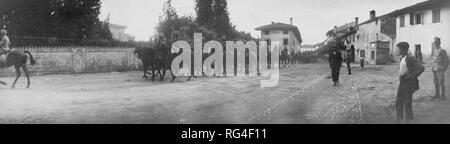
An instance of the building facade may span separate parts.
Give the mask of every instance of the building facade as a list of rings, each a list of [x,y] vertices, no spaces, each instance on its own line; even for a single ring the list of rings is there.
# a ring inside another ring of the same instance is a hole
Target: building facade
[[[267,43],[270,47],[272,41],[276,41],[280,42],[281,46],[280,50],[287,49],[290,51],[294,51],[296,52],[300,51],[301,47],[302,41],[301,35],[298,29],[298,27],[291,25],[293,24],[276,23],[272,22],[272,24],[267,25],[256,28],[255,30],[261,31],[261,40],[267,41]]]
[[[365,21],[361,23],[358,23],[356,18],[356,33],[346,38],[351,42],[351,46],[355,48],[356,52],[355,56],[356,62],[359,62],[359,59],[363,57],[369,64],[387,64],[391,57],[395,51],[395,40],[396,42],[395,33],[395,19],[391,18],[389,14],[377,17],[375,11],[371,11],[369,20]]]
[[[428,57],[432,54],[434,37],[440,37],[442,42],[441,46],[448,51],[450,50],[450,1],[446,0],[429,0],[415,5],[404,8],[394,12],[395,14],[397,31],[396,35],[398,43],[404,41],[410,43],[410,54],[415,55],[417,51],[421,51],[424,57]]]
[[[109,23],[109,28],[111,33],[114,40],[122,42],[126,42],[135,41],[135,37],[131,35],[125,33],[125,31],[127,27],[125,26],[120,25],[116,24]]]

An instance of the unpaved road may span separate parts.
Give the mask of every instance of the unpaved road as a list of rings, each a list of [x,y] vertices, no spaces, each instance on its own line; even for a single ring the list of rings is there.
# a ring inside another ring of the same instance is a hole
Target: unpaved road
[[[305,115],[313,99],[307,94],[308,90],[321,84],[328,72],[326,65],[322,64],[311,64],[309,65],[299,65],[295,67],[281,70],[280,82],[278,86],[273,88],[260,88],[259,82],[260,78],[229,77],[225,78],[199,78],[188,81],[184,78],[180,78],[172,83],[168,81],[163,82],[146,80],[141,78],[141,72],[110,73],[75,75],[53,75],[32,77],[32,85],[30,89],[25,89],[26,79],[22,77],[14,90],[0,85],[0,123],[291,123],[314,122],[305,120]],[[303,104],[293,106],[293,111],[297,111],[299,114],[280,116],[269,116],[268,114],[284,106],[294,98],[303,101]],[[12,82],[14,78],[0,78],[3,81]],[[269,117],[278,117],[273,120]]]
[[[370,68],[363,70],[356,68],[353,76],[346,75],[345,69],[341,68],[341,86],[337,87],[331,86],[331,80],[327,78],[329,71],[326,63],[299,65],[281,70],[279,86],[272,88],[261,88],[259,83],[262,78],[228,77],[217,78],[213,77],[203,78],[195,78],[188,82],[185,78],[179,78],[174,82],[167,81],[162,82],[143,79],[141,72],[106,73],[75,75],[53,75],[31,77],[32,84],[30,89],[25,89],[26,79],[22,77],[17,85],[16,90],[0,85],[0,123],[119,123],[182,124],[267,124],[348,123],[352,124],[367,123],[393,123],[394,113],[393,103],[397,86],[396,65]],[[435,102],[427,99],[433,92],[429,73],[425,73],[421,78],[422,89],[414,96],[414,110],[417,116],[417,123],[450,123],[450,116],[447,102]],[[7,82],[12,82],[15,78],[9,77],[0,79]]]

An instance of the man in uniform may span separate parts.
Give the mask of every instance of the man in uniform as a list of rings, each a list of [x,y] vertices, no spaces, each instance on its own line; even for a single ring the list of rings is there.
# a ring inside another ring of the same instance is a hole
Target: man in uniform
[[[435,87],[436,93],[435,97],[432,98],[434,99],[438,99],[444,101],[446,100],[445,89],[445,73],[449,64],[449,60],[447,54],[445,50],[441,48],[441,39],[437,37],[436,36],[434,40],[435,48],[432,55],[433,61],[432,70],[434,78]]]
[[[5,29],[1,29],[0,32],[0,68],[2,68],[6,67],[6,54],[10,51],[9,47],[10,43],[9,39],[7,35],[7,31]]]
[[[339,74],[342,63],[343,60],[341,51],[342,47],[341,45],[342,45],[339,40],[336,40],[333,45],[330,51],[329,56],[329,63],[331,70],[332,79],[334,83],[333,86],[338,86],[339,84]]]
[[[5,29],[1,29],[0,32],[0,55],[7,54],[5,53],[9,52],[10,49],[9,48],[10,43],[9,39],[7,35],[7,31]]]

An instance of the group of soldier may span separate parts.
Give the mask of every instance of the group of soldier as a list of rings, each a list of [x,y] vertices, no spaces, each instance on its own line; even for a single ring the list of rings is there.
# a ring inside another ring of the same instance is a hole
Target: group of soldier
[[[420,87],[418,78],[425,70],[423,63],[422,53],[420,51],[416,52],[414,56],[410,55],[409,48],[410,46],[408,42],[400,42],[396,45],[400,56],[401,56],[399,66],[399,86],[397,91],[396,102],[395,101],[397,115],[396,118],[396,123],[410,123],[414,118],[412,104],[413,95]],[[433,78],[435,85],[435,95],[432,100],[446,101],[445,73],[450,63],[447,53],[441,46],[441,39],[438,37],[434,37],[434,48],[431,57],[432,61],[431,66],[431,70],[433,74]],[[354,57],[348,54],[351,52],[347,42],[345,41],[335,41],[329,53],[329,63],[331,70],[332,79],[335,87],[339,85],[339,73],[343,62],[347,63],[348,74],[351,75],[351,69],[350,64],[354,61]],[[361,67],[364,68],[364,60],[362,57]],[[344,50],[346,54],[342,55]]]

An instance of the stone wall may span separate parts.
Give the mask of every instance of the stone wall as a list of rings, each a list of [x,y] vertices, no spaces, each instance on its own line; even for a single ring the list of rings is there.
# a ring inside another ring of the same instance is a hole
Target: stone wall
[[[60,74],[70,74],[93,73],[105,72],[120,71],[129,71],[138,70],[142,66],[140,62],[133,53],[134,48],[130,47],[85,47],[75,46],[73,47],[37,47],[15,48],[12,49],[25,49],[31,52],[36,61],[36,65],[31,66],[31,65],[28,59],[27,64],[31,75]],[[15,76],[15,71],[14,67],[0,69],[0,77],[9,76]]]

